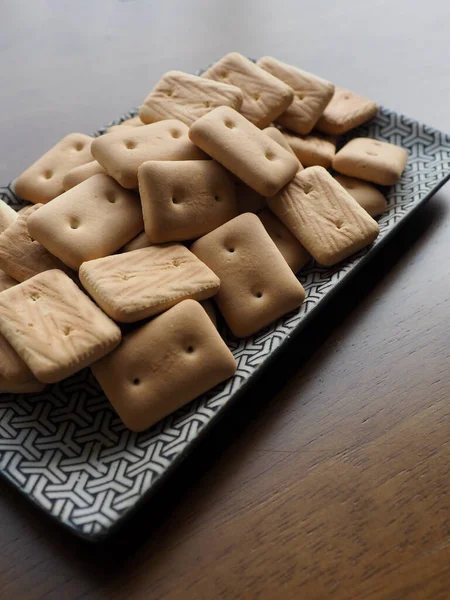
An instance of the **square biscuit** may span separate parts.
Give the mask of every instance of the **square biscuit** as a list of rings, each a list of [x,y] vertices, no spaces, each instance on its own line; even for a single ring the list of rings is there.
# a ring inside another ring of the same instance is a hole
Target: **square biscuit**
[[[189,129],[189,137],[198,146],[258,193],[265,196],[273,195],[291,180],[298,169],[298,162],[293,155],[265,134],[242,115],[228,107],[219,107],[197,120]]]
[[[330,267],[372,243],[379,233],[378,224],[323,167],[316,166],[300,171],[288,186],[275,197],[268,200],[269,207],[295,236],[319,264]]]
[[[316,128],[324,133],[332,135],[340,135],[362,124],[376,115],[378,110],[378,106],[376,102],[356,94],[348,89],[336,87],[333,96],[316,125]]]
[[[0,200],[0,234],[4,232],[18,217],[18,213],[10,206],[4,201]]]
[[[310,256],[306,250],[302,245],[282,222],[267,208],[258,214],[258,215],[267,232],[294,273],[297,273],[310,260]]]
[[[65,174],[75,167],[89,162],[93,160],[91,153],[91,145],[93,138],[87,135],[78,133],[73,133],[66,136],[18,177],[14,183],[15,192],[20,198],[35,203],[46,203],[64,192],[63,181]]]
[[[126,427],[134,431],[143,431],[161,419],[215,386],[234,375],[236,368],[235,359],[200,304],[192,300],[185,300],[123,338],[121,345],[112,353],[92,366],[92,371],[104,392]]]
[[[215,297],[218,307],[233,334],[238,337],[245,337],[253,334],[302,304],[305,294],[304,290],[257,216],[251,213],[241,215],[196,241],[191,247],[191,251],[217,274],[221,281],[220,289]]]
[[[134,238],[123,247],[123,252],[128,252],[139,249],[146,248],[152,245],[148,239],[144,231]]]
[[[334,90],[333,84],[317,76],[277,60],[273,57],[265,56],[256,63],[262,68],[281,80],[294,90],[294,97],[290,106],[275,120],[282,125],[299,134],[306,135],[310,133],[333,96]]]
[[[144,101],[139,112],[141,120],[145,123],[151,123],[166,119],[178,119],[189,126],[196,120],[208,112],[219,106],[225,105],[239,111],[243,100],[242,90],[235,86],[178,71],[170,71],[164,75]]]
[[[200,160],[208,158],[199,148],[191,142],[188,136],[188,126],[178,120],[170,119],[139,127],[122,127],[111,133],[107,133],[95,139],[92,145],[92,153],[94,157],[112,177],[125,188],[133,189],[138,187],[137,175],[139,166],[144,162],[151,160]]]
[[[94,175],[102,173],[106,173],[105,169],[96,161],[94,160],[81,166],[79,166],[72,169],[64,176],[63,181],[63,187],[65,192],[71,189],[80,183],[93,176]]]
[[[56,257],[51,254],[45,247],[31,237],[28,230],[28,219],[34,214],[44,207],[39,204],[28,207],[19,216],[0,236],[0,269],[17,281],[21,282],[32,277],[37,274],[50,269],[57,269],[68,270],[66,266]]]
[[[139,188],[146,234],[151,243],[160,243],[195,239],[211,231],[237,215],[235,187],[227,171],[215,161],[149,161],[140,165],[138,173]]]
[[[304,167],[317,166],[321,166],[325,168],[329,168],[336,153],[336,140],[333,136],[328,136],[316,132],[307,136],[300,136],[283,129],[283,134],[286,140],[303,166]]]
[[[98,360],[117,346],[121,338],[120,330],[77,286],[66,274],[58,270],[50,270],[42,273],[0,294],[0,332],[12,346],[38,380],[45,383],[53,383],[71,375]]]
[[[292,148],[289,144],[286,138],[280,130],[275,127],[271,126],[264,129],[263,128],[263,132],[270,137],[279,144],[285,149],[292,154],[296,156]],[[298,168],[303,170],[303,165],[298,160]]]
[[[166,244],[145,248],[86,262],[80,268],[79,275],[81,283],[95,301],[110,317],[119,322],[127,323],[139,321],[162,312],[181,301],[187,299],[203,300],[215,295],[220,285],[220,279],[182,244]]]
[[[383,195],[374,185],[356,178],[336,174],[334,177],[339,184],[343,186],[354,199],[367,211],[370,216],[375,217],[380,215],[387,210],[387,201]]]
[[[113,179],[104,173],[93,176],[41,208],[28,218],[28,231],[31,236],[72,269],[77,270],[83,262],[112,254],[137,235],[143,228],[142,213],[139,198],[132,192],[124,189]]]
[[[243,94],[243,100],[240,112],[250,121],[260,128],[266,127],[278,118],[290,105],[293,99],[293,90],[287,85],[258,66],[247,58],[236,52],[232,52],[226,55],[203,73],[202,77],[234,85],[241,89]]]
[[[332,163],[333,168],[341,174],[371,182],[376,184],[388,186],[393,185],[399,180],[407,164],[408,154],[404,148],[392,144],[369,138],[353,138],[334,157]]]

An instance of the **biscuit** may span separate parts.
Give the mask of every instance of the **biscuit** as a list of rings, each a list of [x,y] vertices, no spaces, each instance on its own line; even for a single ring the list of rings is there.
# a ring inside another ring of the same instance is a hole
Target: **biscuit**
[[[381,192],[373,185],[358,179],[341,175],[335,175],[334,177],[348,192],[358,203],[361,206],[373,217],[381,215],[387,208],[387,203],[385,198]]]
[[[145,123],[151,123],[166,119],[178,119],[189,126],[196,120],[208,112],[219,106],[225,105],[239,111],[241,107],[243,99],[242,91],[236,86],[177,71],[170,71],[164,75],[144,101],[139,112],[141,120]]]
[[[291,104],[282,115],[278,117],[277,122],[297,133],[304,135],[310,133],[333,96],[334,88],[333,84],[317,76],[277,60],[268,56],[264,56],[256,63],[262,68],[281,80],[294,90],[294,97]]]
[[[92,137],[78,133],[73,133],[66,136],[18,177],[14,183],[15,192],[20,198],[35,203],[46,203],[64,192],[63,179],[68,172],[75,167],[92,161],[91,148]]]
[[[211,231],[237,215],[235,187],[227,171],[215,161],[149,161],[140,165],[138,173],[139,188],[146,234],[151,243],[160,243],[195,239]]]
[[[356,94],[349,90],[337,86],[333,96],[316,125],[317,129],[327,134],[336,135],[342,134],[362,124],[376,115],[378,110],[378,106],[376,102]]]
[[[28,226],[28,219],[44,206],[38,204],[27,208],[0,236],[0,269],[17,281],[23,281],[37,274],[50,269],[58,269],[67,270],[67,268],[58,258],[54,256],[43,246],[29,235]]]
[[[310,260],[310,256],[306,250],[302,245],[282,222],[267,208],[258,214],[258,215],[266,230],[275,244],[294,273],[297,273]]]
[[[379,233],[378,224],[323,167],[316,166],[300,171],[288,186],[281,191],[276,197],[268,199],[269,207],[289,229],[319,264],[330,267],[372,243]]]
[[[237,203],[237,211],[239,215],[247,212],[257,213],[264,209],[267,205],[266,198],[239,180],[235,180],[235,188]]]
[[[4,272],[0,270],[0,293],[3,291],[12,287],[18,283],[17,280],[14,279],[8,275]]]
[[[0,200],[0,234],[4,232],[18,217],[18,213],[10,206],[4,201]]]
[[[120,329],[86,296],[68,276],[59,270],[51,270],[40,274],[0,294],[0,331],[16,351],[39,381],[46,383],[53,383],[71,375],[98,360],[111,351],[119,344],[121,337]]]
[[[285,149],[295,156],[296,156],[292,148],[289,144],[287,140],[280,130],[275,127],[271,126],[263,129],[264,133],[270,137],[279,144]],[[299,170],[304,168],[298,160],[299,166]]]
[[[239,216],[198,240],[191,247],[191,251],[217,274],[221,281],[220,289],[215,297],[218,307],[233,334],[238,337],[245,337],[253,334],[302,304],[305,294],[304,290],[257,216],[249,212]]]
[[[193,300],[185,300],[123,338],[122,344],[112,353],[92,366],[92,371],[104,392],[126,427],[134,431],[143,431],[161,419],[233,375],[236,370],[235,359],[201,306]]]
[[[219,107],[197,120],[189,130],[189,136],[192,141],[253,189],[262,195],[267,196],[273,195],[291,180],[298,169],[298,162],[294,156],[265,134],[243,116],[229,107]]]
[[[63,181],[63,187],[66,192],[82,182],[94,175],[102,173],[106,173],[105,169],[96,161],[94,160],[90,162],[79,166],[72,169],[64,176]]]
[[[237,52],[232,52],[221,59],[203,73],[202,77],[234,85],[241,89],[243,94],[243,100],[240,112],[250,121],[260,128],[266,127],[286,110],[293,100],[293,91],[290,87]]]
[[[316,165],[328,168],[331,164],[336,152],[336,138],[319,133],[315,133],[304,137],[293,134],[283,129],[283,135],[291,147],[297,157],[305,168]]]
[[[132,240],[126,244],[123,248],[123,252],[127,252],[148,247],[152,245],[146,236],[145,232],[142,232]]]
[[[354,138],[347,143],[335,156],[332,163],[334,169],[342,174],[360,179],[381,185],[389,186],[395,184],[400,178],[407,163],[408,158],[408,154],[405,149],[390,143],[383,142],[369,138]]]
[[[123,127],[111,133],[106,134],[95,139],[92,145],[92,153],[95,159],[104,167],[108,174],[118,181],[123,187],[131,189],[138,187],[137,175],[139,166],[143,163],[150,160],[201,160],[207,158],[205,154],[188,139],[188,127],[180,121],[171,119],[139,127]]]
[[[103,258],[83,263],[79,272],[80,281],[84,287],[102,309],[115,320],[124,323],[139,321],[164,311],[185,299],[203,300],[214,295],[220,286],[219,278],[183,245],[178,244],[159,245]]]
[[[143,228],[142,213],[138,197],[132,192],[124,189],[113,179],[104,173],[93,176],[41,208],[28,218],[28,230],[31,236],[67,265],[76,270],[85,261],[106,256],[118,250],[126,243],[135,237]]]
[[[139,116],[137,114],[137,116],[126,119],[120,123],[119,124],[108,127],[107,132],[113,132],[118,130],[119,128],[124,127],[139,127],[144,125]]]

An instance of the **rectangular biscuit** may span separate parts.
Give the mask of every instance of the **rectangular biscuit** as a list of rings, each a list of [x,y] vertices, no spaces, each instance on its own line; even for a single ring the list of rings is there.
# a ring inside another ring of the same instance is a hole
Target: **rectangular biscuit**
[[[304,290],[257,216],[250,212],[237,217],[196,241],[191,247],[191,251],[217,274],[221,281],[221,285],[215,299],[219,309],[233,334],[238,337],[245,337],[253,334],[302,304],[305,294]]]
[[[94,157],[104,168],[108,174],[124,187],[129,189],[138,188],[137,174],[139,166],[144,162],[151,160],[202,160],[208,157],[195,145],[191,142],[188,136],[188,126],[178,120],[170,119],[139,127],[122,127],[111,133],[105,134],[95,139],[92,145],[92,153]]]
[[[231,353],[200,304],[192,300],[185,300],[123,338],[122,344],[111,354],[92,366],[92,371],[103,390],[126,427],[134,431],[143,431],[167,415],[233,375],[236,370],[236,363]]]
[[[299,160],[304,167],[317,166],[321,166],[325,168],[329,168],[336,153],[336,138],[316,132],[305,137],[294,134],[283,129],[283,134],[286,140],[289,144]]]
[[[80,183],[93,176],[94,175],[102,173],[106,173],[105,169],[96,161],[94,160],[90,162],[79,166],[72,169],[64,176],[63,181],[63,187],[65,192],[71,189]]]
[[[356,178],[336,174],[334,177],[338,183],[344,187],[348,192],[368,213],[372,217],[378,216],[387,210],[387,201],[383,195],[374,185]]]
[[[12,346],[38,380],[45,383],[53,383],[71,375],[98,360],[117,346],[121,338],[120,330],[78,287],[69,277],[59,270],[52,270],[41,273],[22,283],[5,291],[0,294],[0,332]]]
[[[83,263],[79,272],[80,282],[100,307],[115,320],[123,323],[139,321],[164,311],[185,299],[203,300],[214,295],[220,286],[219,278],[182,244],[169,244],[158,246],[152,246]]]
[[[145,123],[151,123],[166,119],[178,119],[189,126],[196,120],[208,112],[219,106],[225,105],[239,111],[242,105],[243,95],[241,90],[236,86],[177,71],[170,71],[164,75],[144,101],[139,112],[141,120]]]
[[[299,134],[306,135],[310,133],[333,96],[334,88],[333,84],[317,76],[277,60],[273,57],[265,56],[258,60],[257,64],[262,68],[281,80],[294,90],[294,98],[289,107],[276,119],[278,123]]]
[[[234,85],[241,89],[243,94],[243,100],[240,112],[250,121],[260,128],[266,127],[275,120],[286,110],[293,100],[293,90],[287,85],[258,66],[247,58],[236,52],[232,52],[222,58],[203,73],[202,77]]]
[[[288,186],[276,196],[268,200],[269,207],[296,237],[319,264],[330,267],[372,243],[380,231],[376,222],[323,167],[316,166],[300,171]]]
[[[15,192],[20,198],[35,203],[46,203],[64,192],[63,181],[65,174],[75,167],[89,162],[93,160],[91,153],[91,145],[93,138],[87,135],[78,133],[73,133],[66,136],[18,177],[14,183]]]
[[[291,180],[298,169],[298,162],[294,156],[265,134],[243,116],[229,107],[219,107],[196,121],[189,130],[189,137],[197,145],[253,189],[262,195],[267,196],[273,195]]]
[[[139,189],[146,233],[149,240],[154,243],[191,240],[202,236],[234,217],[237,213],[235,187],[227,171],[215,161],[149,161],[141,165],[138,172]]]
[[[115,252],[143,230],[143,219],[139,199],[135,193],[124,189],[113,179],[105,174],[98,174],[91,177],[47,204],[28,218],[28,230],[31,236],[67,265],[76,271],[84,261],[106,256]]]
[[[302,245],[282,222],[267,208],[258,214],[258,215],[267,232],[294,273],[297,273],[310,260],[310,256],[306,250]]]
[[[316,125],[318,130],[331,135],[340,135],[362,124],[376,115],[378,110],[377,103],[364,97],[360,96],[349,90],[341,87],[336,87],[333,96]]]

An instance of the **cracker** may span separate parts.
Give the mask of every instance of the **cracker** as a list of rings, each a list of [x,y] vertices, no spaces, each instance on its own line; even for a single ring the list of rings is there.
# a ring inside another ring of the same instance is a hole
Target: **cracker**
[[[310,260],[310,256],[306,250],[302,245],[282,222],[267,208],[258,214],[258,215],[266,230],[275,244],[294,273],[297,273]]]
[[[336,87],[333,96],[316,125],[317,129],[327,134],[336,135],[342,134],[362,124],[376,115],[378,110],[378,106],[376,102],[356,94],[348,89]]]
[[[220,277],[221,285],[215,299],[219,309],[234,335],[242,338],[255,333],[287,313],[299,307],[304,299],[304,290],[257,216],[246,212],[198,240],[191,246],[191,250]]]
[[[86,262],[81,267],[79,273],[81,283],[102,309],[115,320],[124,323],[135,322],[162,312],[185,299],[203,300],[214,295],[220,286],[219,278],[182,244],[170,244],[150,247]]]
[[[289,144],[286,138],[280,130],[275,127],[271,126],[263,129],[264,133],[270,137],[279,144],[285,149],[295,156],[295,153],[292,148]],[[304,168],[298,160],[299,166],[299,170]]]
[[[146,235],[152,243],[160,243],[195,239],[211,231],[237,215],[235,187],[227,171],[215,161],[149,161],[141,165],[138,172],[139,189],[145,226]]]
[[[107,132],[113,132],[123,127],[139,127],[144,125],[139,116],[138,114],[137,116],[126,119],[117,125],[113,125],[109,127],[108,126]]]
[[[120,330],[77,286],[66,274],[58,270],[51,270],[40,274],[0,294],[0,332],[13,347],[39,381],[46,383],[53,383],[71,375],[101,358],[117,346],[121,338]]]
[[[0,200],[0,234],[4,232],[18,217],[18,213],[10,206],[4,201]]]
[[[106,173],[105,169],[96,161],[94,160],[90,162],[79,166],[72,169],[64,176],[63,181],[63,186],[65,191],[71,189],[80,183],[93,176],[94,175],[102,173]]]
[[[138,187],[137,173],[140,165],[149,160],[201,160],[207,158],[204,153],[189,140],[188,133],[188,127],[180,121],[171,119],[139,127],[123,127],[111,133],[106,134],[95,139],[92,145],[92,153],[95,159],[104,167],[106,171],[124,187],[131,189]]]
[[[78,133],[73,133],[66,136],[18,177],[14,183],[15,192],[20,198],[35,203],[46,203],[64,192],[63,179],[68,172],[75,167],[92,161],[91,148],[92,137]]]
[[[379,233],[379,226],[350,195],[323,167],[316,166],[300,171],[288,186],[275,197],[268,200],[269,207],[289,229],[319,264],[330,267],[372,243]]]
[[[387,208],[387,203],[385,198],[381,192],[373,185],[358,179],[342,175],[334,175],[335,179],[339,182],[358,203],[361,206],[373,217],[381,215]]]
[[[317,165],[326,168],[330,167],[336,152],[336,138],[319,133],[315,133],[304,137],[296,135],[283,129],[283,134],[286,140],[303,166],[308,167]]]
[[[291,180],[298,168],[298,162],[295,157],[270,138],[244,117],[229,107],[219,107],[197,120],[190,128],[189,135],[192,141],[253,189],[262,195],[269,196],[274,194]]]
[[[161,419],[233,375],[236,370],[235,360],[201,306],[192,300],[185,300],[123,338],[122,344],[112,353],[92,366],[93,373],[119,416],[127,427],[134,431],[143,431]]]
[[[247,212],[258,213],[267,206],[266,198],[239,180],[235,180],[235,188],[237,203],[237,211],[239,215]]]
[[[246,118],[260,128],[266,127],[286,110],[293,100],[293,90],[277,78],[268,73],[247,58],[236,52],[232,52],[226,55],[203,73],[202,77],[234,85],[241,89],[243,94],[243,101],[240,111]]]
[[[335,156],[332,163],[335,170],[342,174],[360,179],[381,185],[389,186],[395,184],[400,178],[407,163],[408,158],[408,154],[405,149],[390,143],[383,142],[369,138],[354,138],[343,147]]]
[[[58,269],[67,270],[66,266],[37,241],[32,239],[28,231],[28,218],[44,207],[39,204],[27,208],[0,236],[0,268],[8,275],[17,281],[23,281],[37,274],[50,269]]]
[[[148,239],[144,231],[137,236],[123,247],[123,252],[127,252],[148,247],[152,245]]]
[[[144,101],[139,112],[141,120],[145,123],[151,123],[166,119],[178,119],[189,126],[196,120],[208,112],[219,106],[225,105],[237,110],[241,108],[243,97],[242,91],[236,86],[177,71],[170,71],[164,75]]]
[[[278,117],[277,122],[297,133],[304,135],[310,133],[333,96],[334,90],[333,84],[317,76],[277,60],[273,57],[265,56],[256,62],[259,66],[284,82],[294,90],[294,97],[291,104],[282,115]]]
[[[113,179],[104,173],[93,176],[49,203],[28,218],[28,230],[31,236],[67,265],[76,270],[85,261],[106,256],[118,250],[126,243],[135,237],[143,228],[142,213],[138,197],[132,192],[124,189]]]

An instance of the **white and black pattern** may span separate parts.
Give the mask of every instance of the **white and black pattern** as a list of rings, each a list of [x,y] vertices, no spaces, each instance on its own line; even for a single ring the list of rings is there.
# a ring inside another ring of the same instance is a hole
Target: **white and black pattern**
[[[238,370],[233,378],[169,416],[146,432],[136,435],[123,427],[88,369],[36,395],[0,395],[0,472],[39,506],[79,535],[91,539],[102,538],[130,512],[143,497],[151,494],[158,479],[169,474],[181,460],[191,444],[208,431],[213,419],[219,418],[227,405],[236,400],[278,349],[287,346],[290,337],[301,329],[307,316],[338,285],[345,281],[358,264],[363,265],[368,254],[373,254],[386,237],[393,234],[397,225],[450,178],[450,137],[386,109],[381,109],[377,117],[369,124],[351,133],[349,137],[362,135],[401,145],[409,151],[409,161],[400,182],[388,192],[388,210],[379,220],[381,232],[373,247],[363,251],[337,267],[329,269],[310,264],[301,274],[300,278],[306,290],[306,300],[302,307],[253,337],[238,341],[225,330],[224,335],[237,360]],[[0,198],[15,206],[21,204],[9,186],[0,190]],[[132,111],[122,118],[134,115],[137,111]]]

